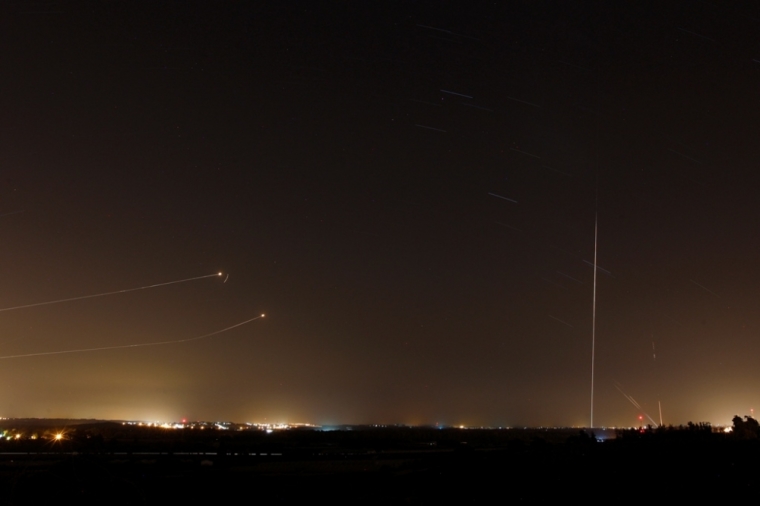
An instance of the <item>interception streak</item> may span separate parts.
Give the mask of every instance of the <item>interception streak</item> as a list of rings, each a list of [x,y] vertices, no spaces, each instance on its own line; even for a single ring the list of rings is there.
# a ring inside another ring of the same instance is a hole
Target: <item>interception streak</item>
[[[80,300],[107,296],[125,293],[176,284],[214,277],[221,277],[223,274],[219,271],[218,273],[190,278],[172,281],[134,288],[120,290],[96,294],[68,298],[29,304],[5,308],[0,308],[0,312],[55,304]]]
[[[655,420],[647,413],[643,409],[641,406],[634,398],[623,391],[619,383],[615,382],[615,386],[620,392],[630,403],[644,414],[655,426],[659,426]],[[659,405],[659,400],[658,403]]]
[[[244,325],[253,321],[264,317],[266,315],[262,314],[261,315],[220,330],[216,331],[197,337],[173,340],[112,346],[78,349],[43,352],[2,356],[0,356],[0,360],[54,355],[80,353],[121,349],[144,347],[183,343],[200,340],[220,334]]]

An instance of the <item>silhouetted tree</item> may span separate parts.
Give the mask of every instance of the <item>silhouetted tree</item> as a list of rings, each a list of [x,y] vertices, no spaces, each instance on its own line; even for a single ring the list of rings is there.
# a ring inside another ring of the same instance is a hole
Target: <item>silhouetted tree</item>
[[[742,439],[756,439],[760,434],[760,425],[757,420],[749,416],[745,416],[743,420],[738,414],[732,419],[733,425],[733,433],[735,438]]]

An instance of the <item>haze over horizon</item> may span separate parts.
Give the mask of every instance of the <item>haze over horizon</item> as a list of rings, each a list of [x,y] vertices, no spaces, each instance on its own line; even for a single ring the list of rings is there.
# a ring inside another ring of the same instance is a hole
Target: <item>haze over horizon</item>
[[[667,425],[706,421],[721,425],[760,406],[756,357],[760,356],[759,172],[760,6],[750,3],[641,2],[601,6],[591,2],[428,2],[285,2],[157,2],[141,9],[129,2],[9,2],[0,6],[2,93],[0,97],[0,263],[0,416],[140,420],[219,420],[329,424],[385,423],[508,426],[588,426],[589,419],[595,213],[599,222],[594,426],[633,426],[644,411]],[[209,278],[57,304],[22,306],[202,277]],[[14,356],[96,348],[105,350],[10,358]],[[267,317],[197,340],[263,314]]]

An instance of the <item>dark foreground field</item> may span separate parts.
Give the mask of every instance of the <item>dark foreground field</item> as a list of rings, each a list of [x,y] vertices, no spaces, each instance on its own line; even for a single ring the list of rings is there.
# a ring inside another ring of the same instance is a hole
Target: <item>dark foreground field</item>
[[[146,429],[107,423],[92,423],[69,427],[60,441],[48,439],[56,430],[36,426],[37,438],[0,441],[0,481],[2,504],[48,504],[73,499],[79,504],[141,504],[250,503],[275,504],[317,503],[334,504],[431,504],[513,502],[531,503],[584,498],[602,501],[626,499],[686,501],[711,496],[725,501],[756,497],[760,480],[760,441],[755,437],[716,433],[704,425],[656,431],[629,431],[601,443],[578,430],[468,430],[401,427],[334,431],[290,430],[275,433]]]

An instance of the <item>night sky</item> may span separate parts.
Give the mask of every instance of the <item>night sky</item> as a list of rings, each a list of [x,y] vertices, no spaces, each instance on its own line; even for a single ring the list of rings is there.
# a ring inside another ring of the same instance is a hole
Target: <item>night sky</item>
[[[721,425],[760,406],[760,201],[760,5],[703,1],[638,2],[297,2],[3,2],[0,17],[0,309],[115,291],[224,272],[223,276],[95,298],[0,312],[0,416],[261,422],[458,424],[499,426],[588,425],[590,416],[594,225],[598,210],[595,425],[634,425],[644,413],[667,424],[706,421]],[[262,313],[267,317],[201,340],[155,346],[14,358],[18,355],[189,339],[240,323]]]

